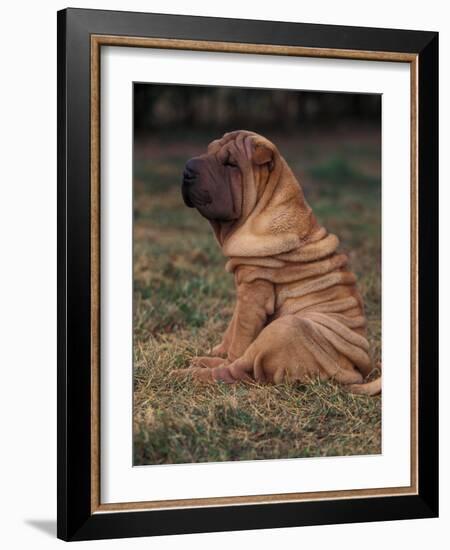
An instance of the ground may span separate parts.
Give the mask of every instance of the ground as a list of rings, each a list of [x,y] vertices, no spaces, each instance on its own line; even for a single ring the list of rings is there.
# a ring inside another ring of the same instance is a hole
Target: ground
[[[134,465],[366,454],[381,453],[381,398],[350,395],[332,382],[316,382],[310,385],[225,385],[199,386],[169,377],[172,370],[188,366],[191,358],[206,351],[220,340],[232,313],[234,290],[232,277],[224,271],[225,259],[215,241],[208,223],[195,211],[183,205],[180,190],[181,172],[187,159],[202,152],[209,138],[195,135],[176,143],[167,138],[137,140],[135,148],[134,188]],[[341,239],[341,249],[349,253],[365,303],[371,352],[375,363],[380,360],[381,346],[381,199],[380,180],[381,168],[379,135],[367,130],[327,135],[317,133],[299,137],[268,136],[275,142],[303,185],[306,197],[319,221]]]

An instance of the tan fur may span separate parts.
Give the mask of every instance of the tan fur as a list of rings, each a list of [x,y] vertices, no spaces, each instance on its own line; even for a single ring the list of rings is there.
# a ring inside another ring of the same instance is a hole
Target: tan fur
[[[211,357],[199,357],[185,373],[203,382],[251,380],[276,384],[286,380],[306,383],[314,378],[331,379],[346,386],[349,391],[371,395],[381,392],[381,379],[365,384],[364,380],[372,370],[366,333],[366,321],[361,297],[356,287],[356,278],[349,269],[347,255],[337,252],[339,240],[319,225],[304,197],[302,189],[286,162],[271,142],[253,132],[239,131],[228,134],[209,145],[208,154],[219,155],[230,152],[238,164],[242,180],[242,214],[236,222],[210,222],[227,261],[226,270],[234,275],[237,297],[234,314],[220,344],[213,349]]]

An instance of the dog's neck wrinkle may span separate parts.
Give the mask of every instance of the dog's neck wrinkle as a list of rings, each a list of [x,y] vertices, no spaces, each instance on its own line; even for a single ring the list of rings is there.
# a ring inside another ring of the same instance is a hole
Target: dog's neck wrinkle
[[[337,249],[339,245],[339,239],[333,234],[328,234],[324,228],[320,227],[317,231],[318,232],[322,230],[325,231],[325,235],[318,239],[314,238],[314,233],[310,233],[308,237],[303,241],[302,245],[287,252],[275,256],[273,257],[281,260],[286,263],[291,263],[310,264],[319,261],[321,261],[326,258],[330,258],[338,254]]]
[[[302,266],[312,266],[326,260],[332,260],[337,256],[341,255],[337,250],[339,246],[339,239],[333,234],[329,234],[324,227],[316,224],[309,235],[301,245],[281,254],[258,257],[230,257],[226,265],[227,272],[234,272],[238,268],[260,268],[281,271],[287,267]]]
[[[222,247],[225,240],[231,233],[235,227],[239,220],[235,220],[227,222],[220,222],[216,220],[209,220],[210,224],[212,227],[216,238],[220,246]]]

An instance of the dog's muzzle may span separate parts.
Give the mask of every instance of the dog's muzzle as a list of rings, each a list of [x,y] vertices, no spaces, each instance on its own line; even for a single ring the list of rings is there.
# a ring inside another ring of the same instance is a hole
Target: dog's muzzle
[[[191,208],[204,206],[212,202],[209,192],[206,190],[202,190],[200,186],[200,176],[197,167],[198,160],[194,158],[189,160],[186,164],[184,169],[182,181],[182,196],[186,205]]]

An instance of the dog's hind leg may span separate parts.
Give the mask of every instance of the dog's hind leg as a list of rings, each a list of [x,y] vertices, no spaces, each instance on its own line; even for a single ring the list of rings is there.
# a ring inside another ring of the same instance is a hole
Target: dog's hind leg
[[[194,366],[189,368],[172,371],[171,375],[178,378],[189,378],[204,383],[224,382],[229,384],[242,381],[252,381],[251,372],[253,368],[253,362],[247,357],[241,357],[230,363],[222,360],[222,364],[214,367],[206,368],[199,366]]]
[[[247,359],[249,358],[241,357],[230,363],[211,369],[213,379],[218,382],[233,383],[243,381],[254,381],[250,374],[253,368],[253,363]]]

